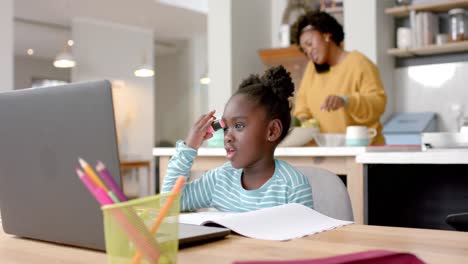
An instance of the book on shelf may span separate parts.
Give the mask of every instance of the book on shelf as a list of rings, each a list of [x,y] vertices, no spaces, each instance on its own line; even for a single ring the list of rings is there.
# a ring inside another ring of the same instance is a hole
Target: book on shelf
[[[241,235],[252,238],[267,240],[288,240],[302,237],[325,231],[353,223],[354,222],[338,220],[324,215],[310,208],[300,204],[292,203],[248,212],[239,213],[221,212],[205,212],[182,214],[179,217],[179,222],[184,224],[205,225],[217,225],[225,227]]]
[[[439,32],[439,18],[436,14],[429,12],[417,12],[413,10],[410,13],[410,25],[412,33],[412,48],[416,48],[423,47],[431,45],[435,43],[436,36]]]

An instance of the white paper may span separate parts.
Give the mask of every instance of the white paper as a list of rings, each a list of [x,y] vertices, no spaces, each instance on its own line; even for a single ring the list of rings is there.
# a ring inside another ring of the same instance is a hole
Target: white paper
[[[186,214],[180,215],[179,220],[180,223],[201,225],[211,223],[215,223],[230,229],[239,234],[248,237],[267,240],[288,240],[314,234],[353,223],[354,222],[338,220],[324,215],[304,205],[291,203],[274,207],[266,208],[254,211],[242,213],[208,212]]]

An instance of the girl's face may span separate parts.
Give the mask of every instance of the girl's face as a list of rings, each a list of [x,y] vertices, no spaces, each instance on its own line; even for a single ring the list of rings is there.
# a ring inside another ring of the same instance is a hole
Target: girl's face
[[[320,65],[328,63],[328,57],[330,38],[330,34],[323,34],[316,30],[309,30],[302,33],[300,37],[300,46],[304,51],[307,57],[311,60],[316,64]],[[325,40],[328,39],[328,41]]]
[[[268,129],[269,121],[264,108],[258,106],[245,95],[239,94],[232,97],[225,106],[224,113],[222,118],[226,125],[224,132],[224,143],[228,158],[234,168],[244,168],[252,166],[259,161],[269,157],[268,153],[271,149],[271,145],[268,141]]]

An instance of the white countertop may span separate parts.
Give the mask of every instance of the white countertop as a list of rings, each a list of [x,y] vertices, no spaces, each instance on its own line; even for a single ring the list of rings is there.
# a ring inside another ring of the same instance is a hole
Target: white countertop
[[[381,153],[365,153],[361,154],[356,157],[356,162],[366,164],[468,164],[468,149],[442,149],[432,150],[421,152],[422,151],[412,152],[389,152]]]
[[[418,147],[405,147],[401,148],[391,147],[278,147],[275,152],[275,156],[345,156],[357,156],[364,153],[371,152],[394,151],[413,151],[418,150]],[[199,148],[198,152],[198,156],[226,156],[225,148]],[[168,148],[158,147],[153,149],[153,156],[171,156],[175,154],[175,148]]]
[[[391,147],[385,146],[383,147],[280,147],[276,149],[275,156],[291,157],[312,156],[334,156],[338,157],[355,156],[357,163],[368,164],[468,164],[468,148],[460,149],[439,149],[421,152],[416,146],[406,147]],[[209,156],[214,157],[219,156],[224,157],[226,153],[224,148],[200,148],[198,151],[198,156]],[[153,149],[153,156],[171,156],[175,154],[175,148],[168,148],[158,147]]]
[[[275,156],[355,156],[366,151],[366,147],[278,147],[275,152]],[[226,152],[224,148],[198,148],[198,156],[225,156]],[[158,147],[153,149],[153,156],[172,156],[175,152],[175,148],[166,148]]]

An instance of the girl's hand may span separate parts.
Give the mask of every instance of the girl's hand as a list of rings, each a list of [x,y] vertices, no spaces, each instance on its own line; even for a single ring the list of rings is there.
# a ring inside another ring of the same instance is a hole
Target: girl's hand
[[[196,150],[200,147],[204,140],[211,138],[213,136],[212,133],[208,133],[208,129],[216,118],[212,115],[216,112],[214,110],[205,115],[202,115],[195,123],[190,130],[185,140],[185,144],[189,147],[190,147]]]
[[[334,111],[339,109],[345,106],[345,102],[344,101],[341,97],[334,95],[328,95],[324,103],[322,104],[321,109],[323,111]]]

